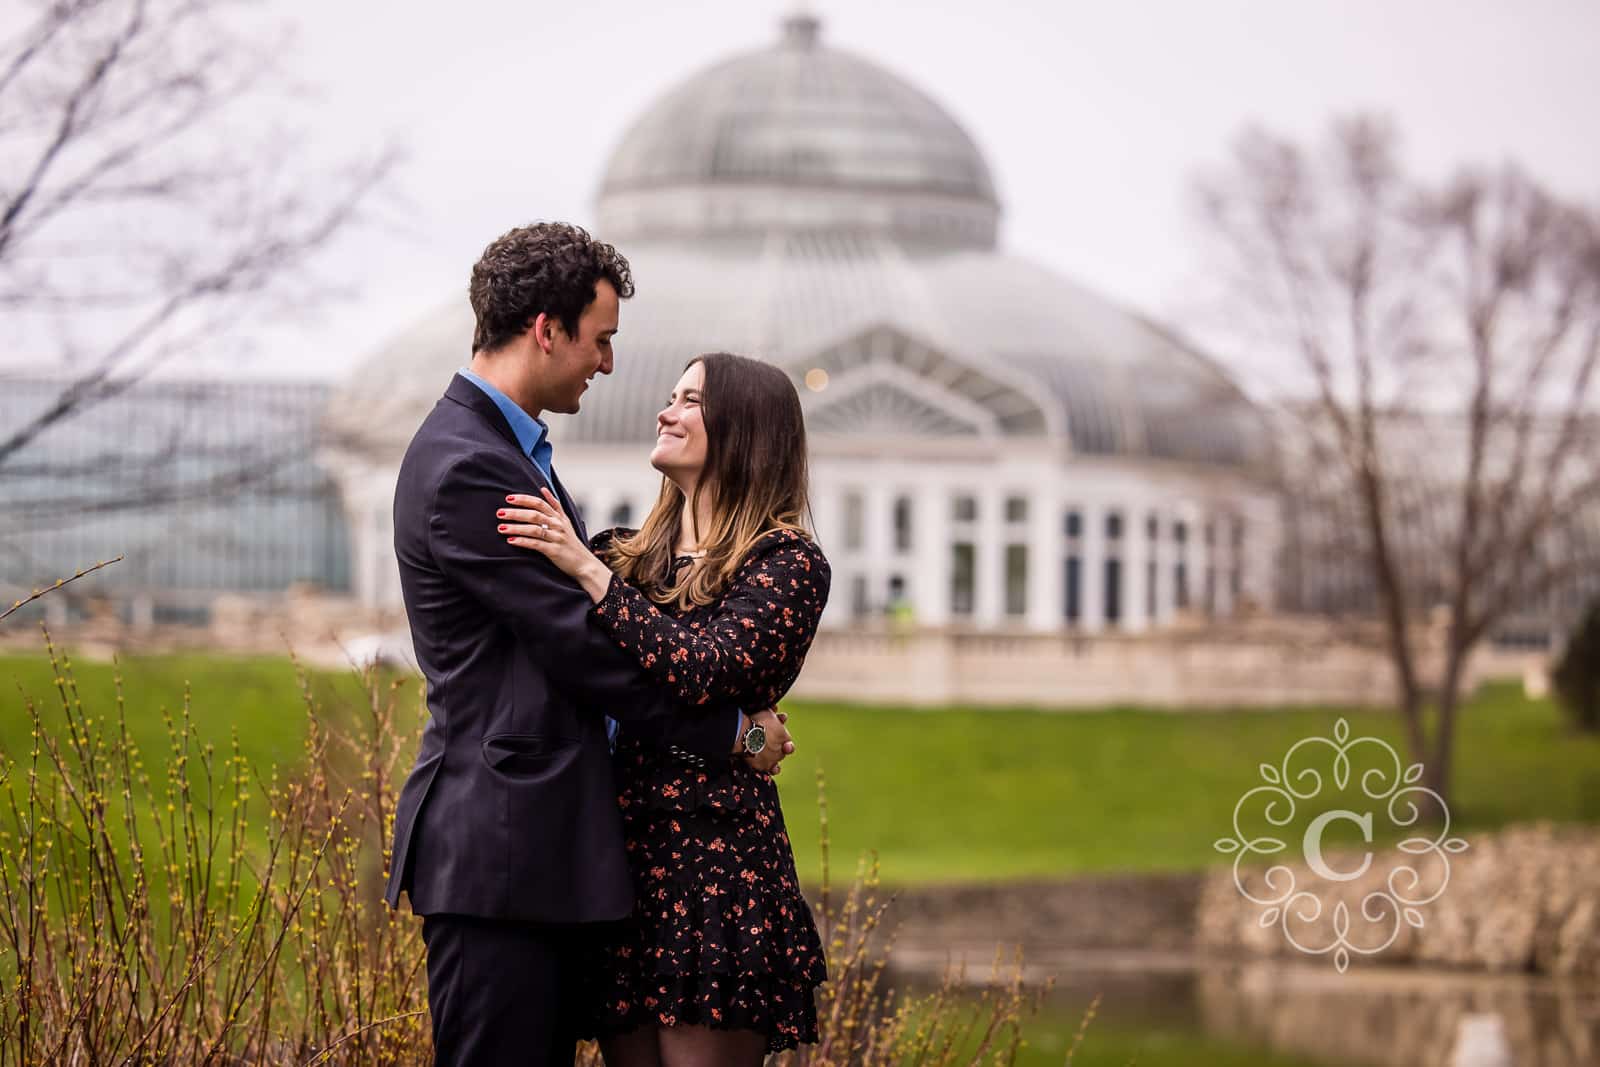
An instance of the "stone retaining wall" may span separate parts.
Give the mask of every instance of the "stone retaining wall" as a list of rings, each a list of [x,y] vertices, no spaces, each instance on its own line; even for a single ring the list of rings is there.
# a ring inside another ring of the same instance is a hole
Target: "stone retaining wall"
[[[1375,909],[1378,922],[1362,923],[1360,909],[1368,894],[1384,889],[1391,871],[1409,863],[1422,878],[1414,888],[1405,880],[1394,884],[1415,899],[1439,890],[1438,898],[1417,908],[1421,926],[1400,921],[1394,942],[1376,957],[1386,964],[1410,963],[1501,972],[1529,972],[1600,980],[1600,830],[1536,824],[1484,835],[1466,835],[1468,850],[1450,857],[1447,881],[1440,861],[1389,850],[1376,854],[1365,875],[1344,884],[1320,879],[1303,865],[1290,865],[1297,886],[1314,892],[1323,905],[1322,915],[1313,922],[1292,922],[1297,940],[1306,945],[1335,944],[1332,921],[1335,902],[1344,901],[1357,922],[1346,939],[1356,943],[1363,928],[1375,938],[1363,944],[1376,947],[1394,925],[1386,902]],[[1299,956],[1279,924],[1261,926],[1262,909],[1241,897],[1230,870],[1218,870],[1205,877],[1196,914],[1195,947],[1232,956]],[[1331,869],[1357,869],[1362,854],[1329,851]],[[1243,881],[1255,896],[1271,899],[1257,872]]]
[[[1021,946],[1026,955],[1052,955],[1072,949],[1127,949],[1184,951],[1193,947],[1194,917],[1203,883],[1202,876],[1188,874],[1086,876],[1064,881],[902,889],[885,919],[896,931],[897,944],[922,950],[947,948],[965,954],[975,963],[973,953],[992,954],[995,949]]]
[[[1379,633],[1369,628],[1359,633],[1311,619],[1263,616],[1257,619],[1194,621],[1187,625],[1144,633],[1075,633],[920,631],[901,634],[871,628],[820,632],[793,693],[801,698],[926,706],[1031,706],[1049,709],[1098,708],[1115,705],[1170,708],[1323,705],[1392,706],[1395,696],[1392,668]],[[1546,659],[1543,653],[1497,649],[1485,644],[1469,662],[1463,691],[1470,693],[1486,680],[1538,676]],[[1420,670],[1435,677],[1442,661],[1442,629],[1421,626],[1416,637]]]
[[[1193,874],[1101,875],[1054,882],[915,888],[899,891],[887,921],[897,928],[896,942],[925,955],[930,951],[966,954],[969,962],[1000,947],[1020,946],[1030,957],[1063,958],[1074,949],[1193,953],[1208,963],[1256,958],[1309,959],[1285,939],[1279,926],[1261,927],[1262,909],[1241,896],[1227,867]],[[1351,968],[1360,968],[1368,959],[1381,965],[1408,964],[1486,972],[1528,972],[1585,980],[1600,980],[1600,828],[1535,824],[1489,834],[1468,834],[1468,850],[1451,857],[1449,880],[1436,900],[1418,909],[1424,924],[1419,928],[1403,923],[1392,945],[1372,957],[1351,953]],[[1350,883],[1324,883],[1302,865],[1293,867],[1297,887],[1318,891],[1325,910],[1319,922],[1295,926],[1302,945],[1332,945],[1331,916],[1335,901],[1343,899],[1357,916],[1364,896],[1382,885],[1390,869],[1412,858],[1392,849],[1377,853],[1367,874]],[[1334,870],[1355,869],[1360,855],[1329,850],[1328,861]],[[1259,868],[1245,882],[1262,897]],[[1369,948],[1380,942],[1350,936],[1351,941]]]

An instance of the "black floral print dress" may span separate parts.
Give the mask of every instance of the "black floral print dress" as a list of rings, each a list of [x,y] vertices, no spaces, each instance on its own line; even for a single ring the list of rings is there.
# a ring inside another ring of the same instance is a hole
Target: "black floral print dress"
[[[592,1033],[622,1033],[644,1025],[698,1025],[765,1032],[771,1052],[818,1040],[813,990],[827,978],[822,942],[800,887],[775,783],[739,757],[711,761],[679,750],[648,746],[619,731],[614,761],[636,903],[632,919],[613,928],[599,946],[589,983]],[[731,708],[755,711],[775,704],[797,678],[830,590],[830,565],[812,542],[794,531],[778,530],[759,539],[718,602],[684,612],[658,605],[617,576],[591,614],[613,639],[680,700],[690,704],[714,704],[730,708],[730,752],[734,744]],[[602,557],[613,536],[632,532],[617,529],[596,535],[591,545]],[[674,569],[689,565],[690,557],[678,557]]]

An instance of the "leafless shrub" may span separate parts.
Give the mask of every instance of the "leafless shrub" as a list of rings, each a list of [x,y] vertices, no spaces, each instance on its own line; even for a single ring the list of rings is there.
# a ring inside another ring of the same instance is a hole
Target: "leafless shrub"
[[[78,1064],[354,1064],[408,1067],[430,1063],[423,945],[418,921],[382,905],[395,798],[418,738],[416,679],[363,672],[357,707],[328,708],[302,674],[302,699],[309,724],[303,760],[293,774],[258,775],[237,737],[221,753],[197,735],[190,718],[190,694],[166,721],[167,750],[146,755],[129,735],[119,675],[115,708],[86,708],[70,660],[45,634],[56,682],[48,705],[26,699],[32,746],[4,762],[0,851],[0,1066],[37,1067]],[[1015,1060],[1023,1023],[1048,990],[1024,986],[1020,958],[1008,973],[997,956],[989,983],[975,992],[956,969],[929,995],[905,998],[884,984],[893,937],[881,936],[890,901],[881,895],[875,863],[864,865],[842,901],[835,902],[827,864],[827,810],[821,777],[824,876],[818,914],[827,946],[831,981],[819,992],[820,1043],[774,1058],[790,1066],[1003,1064]],[[600,1064],[596,1048],[584,1046],[578,1063]]]

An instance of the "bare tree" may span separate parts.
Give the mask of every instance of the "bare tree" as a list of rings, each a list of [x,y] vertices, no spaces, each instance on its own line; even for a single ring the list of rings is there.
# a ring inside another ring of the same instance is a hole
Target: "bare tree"
[[[1470,657],[1494,628],[1524,606],[1539,604],[1600,565],[1595,521],[1600,500],[1600,418],[1596,418],[1594,379],[1600,355],[1600,218],[1548,191],[1514,166],[1465,172],[1439,185],[1409,176],[1399,163],[1395,133],[1381,121],[1365,117],[1335,123],[1324,143],[1311,150],[1258,129],[1243,134],[1225,168],[1197,179],[1198,200],[1235,321],[1250,324],[1252,348],[1277,354],[1279,366],[1257,365],[1278,408],[1291,503],[1290,538],[1302,570],[1321,570],[1325,580],[1347,565],[1359,591],[1338,607],[1362,607],[1365,589],[1378,616],[1413,759],[1425,763],[1425,783],[1448,799],[1458,710]],[[1430,655],[1422,640],[1429,617],[1442,627],[1443,644]]]
[[[393,163],[388,149],[367,160],[321,163],[276,129],[307,105],[272,67],[284,38],[252,5],[231,0],[46,0],[0,48],[0,303],[13,349],[0,357],[69,368],[58,396],[0,432],[0,472],[48,429],[127,389],[163,363],[217,341],[231,323],[316,300],[328,287],[307,273],[314,256],[349,227]]]

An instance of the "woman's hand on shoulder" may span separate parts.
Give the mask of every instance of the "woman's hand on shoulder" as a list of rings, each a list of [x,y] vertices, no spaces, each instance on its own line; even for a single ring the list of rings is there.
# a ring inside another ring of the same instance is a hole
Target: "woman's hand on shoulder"
[[[576,579],[597,603],[604,598],[612,573],[579,537],[554,494],[546,487],[539,496],[518,493],[508,494],[505,506],[496,510],[497,529],[511,545],[537,552],[548,559],[563,572]]]

